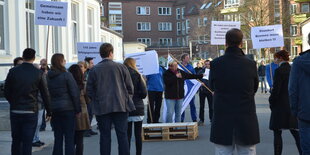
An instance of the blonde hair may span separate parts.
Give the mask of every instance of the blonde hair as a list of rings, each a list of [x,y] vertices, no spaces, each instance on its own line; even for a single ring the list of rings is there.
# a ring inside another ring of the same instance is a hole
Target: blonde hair
[[[84,61],[80,61],[76,64],[81,65],[86,69],[88,68],[88,66],[86,62]]]
[[[141,77],[142,80],[144,84],[146,83],[143,76],[141,75],[136,66],[136,60],[132,58],[126,58],[124,62],[124,65],[133,69],[138,72],[138,73]]]
[[[174,63],[178,63],[176,61],[172,61],[168,63],[168,66],[172,66]]]

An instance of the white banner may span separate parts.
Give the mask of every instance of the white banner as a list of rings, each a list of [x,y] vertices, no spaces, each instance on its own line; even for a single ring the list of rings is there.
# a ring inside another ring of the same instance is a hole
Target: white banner
[[[235,28],[240,29],[240,22],[222,21],[212,21],[211,24],[211,45],[225,45],[225,36],[228,30]]]
[[[35,24],[38,25],[43,25],[62,26],[66,26],[67,24],[67,13],[68,3],[66,2],[45,1],[36,1],[35,18]]]
[[[150,51],[136,53],[126,54],[125,56],[126,58],[130,57],[136,60],[136,65],[138,69],[139,72],[144,75],[148,75],[155,74],[159,73],[159,66],[158,55],[156,51],[154,50]]]
[[[104,43],[98,42],[78,42],[77,44],[77,48],[78,60],[83,62],[86,57],[90,57],[93,58],[94,64],[96,64],[103,60],[102,59],[99,52],[100,46]]]
[[[252,27],[251,30],[251,37],[254,49],[265,48],[279,47],[283,47],[284,45],[284,41],[283,34],[282,25],[270,25],[270,26]]]

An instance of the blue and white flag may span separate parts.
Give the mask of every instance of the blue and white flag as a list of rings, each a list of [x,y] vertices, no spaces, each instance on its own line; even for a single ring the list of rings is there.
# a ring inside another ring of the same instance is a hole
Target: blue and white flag
[[[194,79],[190,80],[185,80],[184,85],[184,101],[183,99],[181,114],[183,113],[198,90],[200,88],[201,84],[200,82]],[[164,99],[164,107],[162,116],[163,122],[166,122],[167,109],[166,102]],[[168,63],[173,61],[173,59],[169,54],[168,56],[168,60],[167,65]],[[178,67],[179,69],[184,71],[180,65],[178,63]],[[174,113],[173,115],[173,122],[174,120]],[[167,68],[168,70],[168,65]]]

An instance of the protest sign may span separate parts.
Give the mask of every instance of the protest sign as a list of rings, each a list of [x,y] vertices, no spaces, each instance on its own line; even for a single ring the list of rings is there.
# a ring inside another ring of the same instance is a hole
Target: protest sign
[[[101,42],[78,42],[77,44],[77,48],[78,60],[83,62],[86,57],[90,57],[93,58],[94,64],[96,64],[103,60],[102,59],[99,52],[99,49],[102,44]]]
[[[66,26],[67,24],[67,13],[68,3],[66,2],[45,1],[36,1],[35,18],[35,24],[38,25],[43,25],[62,26]]]
[[[283,47],[284,45],[284,41],[283,34],[282,25],[269,25],[271,26],[267,26],[253,27],[251,29],[251,37],[254,49],[265,48],[279,47]]]
[[[222,21],[212,21],[211,24],[211,45],[225,45],[225,36],[228,30],[235,28],[240,29],[240,22]]]
[[[152,50],[153,51],[149,51],[136,53],[127,54],[125,57],[127,58],[130,57],[135,59],[136,61],[136,65],[138,69],[139,72],[144,75],[148,75],[155,74],[159,73],[159,67],[158,56],[156,51]]]

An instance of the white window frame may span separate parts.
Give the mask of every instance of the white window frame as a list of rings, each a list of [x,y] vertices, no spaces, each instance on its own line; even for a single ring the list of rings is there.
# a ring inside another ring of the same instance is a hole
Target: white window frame
[[[182,38],[179,38],[178,36],[177,41],[177,46],[182,46]]]
[[[158,31],[172,31],[172,23],[170,22],[159,22],[158,25]]]
[[[293,57],[293,58],[297,56],[298,56],[298,46],[292,46],[291,49],[292,47],[291,52],[291,57]]]
[[[61,40],[62,38],[60,37],[61,33],[61,28],[56,26],[53,26],[52,29],[53,34],[51,35],[53,35],[52,44],[53,44],[52,49],[52,53],[57,53],[61,52]]]
[[[181,22],[177,22],[176,26],[177,28],[176,27],[177,31],[177,35],[180,35],[182,33],[181,30]]]
[[[184,20],[182,23],[182,35],[185,35],[186,31],[186,22]]]
[[[6,11],[6,1],[4,0],[5,1],[0,1],[0,4],[3,8],[3,12],[0,13],[3,17],[3,23],[0,24],[3,24],[3,37],[2,39],[0,35],[0,40],[1,44],[3,41],[3,49],[0,48],[0,55],[5,55],[10,53],[7,53],[6,54],[7,37],[6,38],[7,34],[7,30],[5,29],[7,29],[6,22],[7,24]],[[7,51],[8,52],[8,49]]]
[[[90,42],[94,42],[94,9],[92,8],[87,8],[87,20],[88,36],[88,41]],[[89,16],[89,10],[91,14]]]
[[[176,19],[179,20],[181,19],[181,12],[180,8],[176,8]]]
[[[151,38],[137,38],[137,41],[145,44],[149,46],[151,46]]]
[[[207,26],[208,19],[209,18],[205,17],[203,19],[203,26]]]
[[[79,43],[79,3],[73,3],[72,1],[71,6],[71,25],[72,29],[71,27],[72,35],[72,54],[77,54],[77,49],[76,45],[78,41]],[[77,19],[73,19],[73,5],[76,5],[76,14],[75,18]],[[74,28],[76,25],[76,30],[74,30]]]
[[[308,3],[302,3],[301,6],[301,13],[309,13],[310,11],[310,4]],[[307,7],[307,11],[303,10],[303,6],[305,5],[309,6]]]
[[[199,16],[197,19],[197,23],[198,27],[201,27],[202,26],[201,19]]]
[[[159,45],[164,46],[172,46],[172,38],[159,38]],[[163,42],[167,44],[161,44],[161,42]],[[163,41],[161,41],[161,40],[162,40]],[[169,44],[169,42],[170,42],[170,43]]]
[[[136,14],[139,15],[150,15],[151,10],[149,6],[137,6],[136,9]],[[139,14],[139,9],[140,9],[143,8],[145,9],[145,13],[141,13],[141,10]],[[148,10],[148,11],[147,12],[147,10]]]
[[[291,4],[290,7],[290,14],[296,14],[297,12],[297,4]]]
[[[298,32],[298,26],[296,25],[291,25],[290,30],[291,37],[292,36],[297,36]]]
[[[35,43],[36,37],[36,26],[34,22],[35,22],[35,0],[34,0],[33,9],[32,9],[25,7],[25,11],[27,18],[28,16],[28,22],[26,18],[26,45],[29,49],[30,48],[36,49],[36,41]],[[33,14],[33,32],[29,32],[31,31],[31,28],[28,26],[31,26],[30,16],[32,16]],[[25,4],[26,3],[32,0],[25,0]],[[33,38],[31,38],[31,35],[33,35]],[[39,55],[39,53],[36,54]],[[27,34],[30,33],[32,34]]]
[[[170,7],[158,7],[158,15],[163,16],[167,16],[172,15],[172,8]],[[166,12],[167,13],[164,13],[164,9]],[[160,10],[161,8],[161,12],[160,14]],[[168,11],[169,8],[169,13]]]
[[[186,34],[189,34],[190,24],[190,20],[188,19],[186,19]]]
[[[149,22],[137,22],[137,31],[151,31],[151,23]],[[140,28],[142,29],[139,29],[139,24],[141,24]],[[148,26],[148,30],[147,28],[147,25],[146,24],[150,25]],[[144,26],[142,25],[145,24]]]
[[[184,16],[185,12],[185,7],[182,7],[181,14],[181,18],[184,19],[186,18]]]

